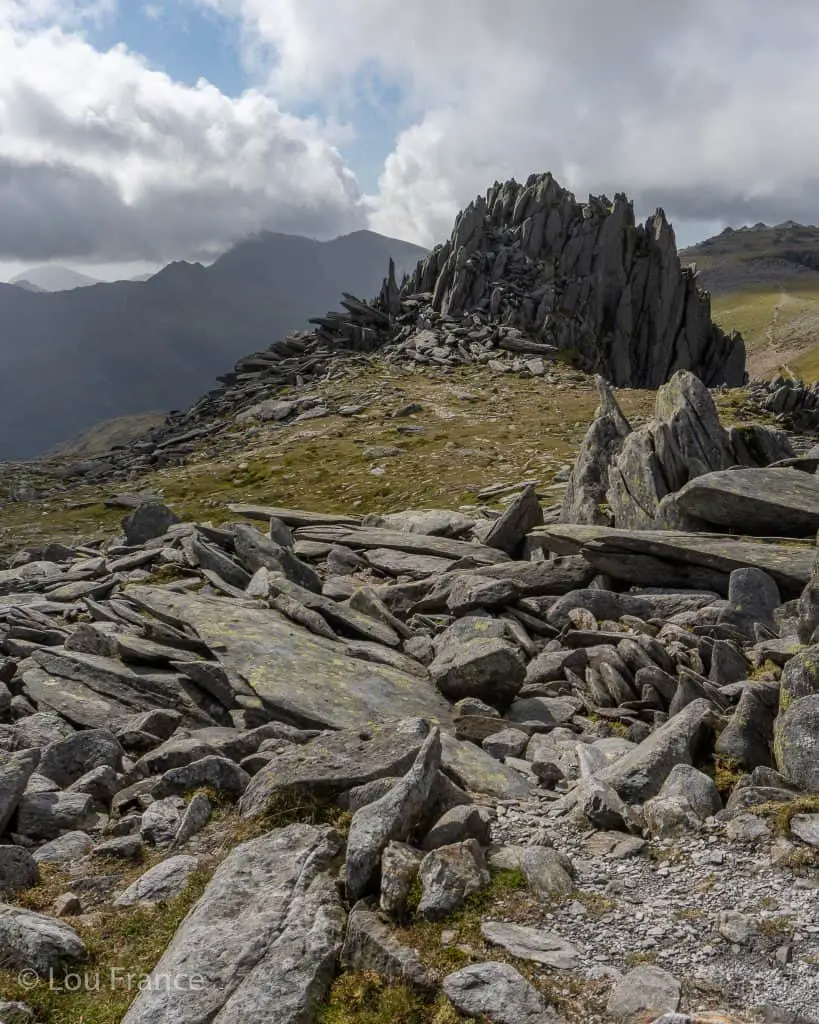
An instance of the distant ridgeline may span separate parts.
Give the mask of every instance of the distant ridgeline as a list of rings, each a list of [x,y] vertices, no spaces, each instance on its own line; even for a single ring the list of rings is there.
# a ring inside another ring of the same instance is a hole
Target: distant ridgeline
[[[497,183],[458,215],[450,239],[423,258],[399,289],[388,278],[375,307],[372,317],[345,295],[347,314],[332,314],[314,321],[324,334],[364,346],[386,342],[387,319],[406,312],[413,303],[452,321],[471,312],[571,355],[578,368],[601,374],[617,386],[656,388],[680,369],[692,370],[707,385],[741,386],[745,379],[745,345],[739,333],[725,334],[711,320],[710,296],[697,287],[693,270],[681,268],[673,230],[660,209],[643,225],[636,225],[632,203],[621,193],[613,201],[595,196],[583,205],[548,174],[530,176],[525,185],[512,181]],[[358,336],[344,324],[366,326],[372,333]],[[422,315],[417,326],[428,329],[441,324]]]

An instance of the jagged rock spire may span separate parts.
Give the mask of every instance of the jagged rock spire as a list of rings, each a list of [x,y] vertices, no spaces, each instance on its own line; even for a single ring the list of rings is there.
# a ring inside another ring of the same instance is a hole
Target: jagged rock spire
[[[673,230],[661,208],[642,225],[635,225],[633,205],[625,195],[592,196],[582,205],[548,173],[531,176],[523,186],[512,180],[492,185],[485,197],[478,197],[457,216],[451,238],[420,262],[402,290],[403,294],[431,292],[433,308],[448,317],[474,311],[487,312],[494,320],[535,335],[544,342],[572,352],[584,369],[599,372],[618,386],[658,387],[679,369],[690,369],[708,385],[742,385],[745,374],[745,347],[740,335],[727,336],[711,322],[710,296],[698,288],[692,273],[680,267]]]

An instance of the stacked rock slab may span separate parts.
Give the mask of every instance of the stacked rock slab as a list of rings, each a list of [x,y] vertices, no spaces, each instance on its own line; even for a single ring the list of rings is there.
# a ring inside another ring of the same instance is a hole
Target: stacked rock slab
[[[794,458],[794,451],[784,431],[758,425],[723,429],[713,398],[702,381],[689,371],[679,371],[657,393],[654,418],[644,426],[632,431],[607,383],[598,376],[602,400],[598,415],[588,431],[570,477],[561,513],[562,523],[606,525],[629,529],[672,528],[687,530],[714,529],[686,510],[694,504],[676,497],[694,479],[738,467],[759,468]]]
[[[451,316],[477,309],[575,355],[582,369],[600,372],[618,386],[657,387],[679,369],[690,369],[708,385],[742,385],[745,372],[745,351],[741,336],[727,336],[711,322],[710,296],[697,287],[692,271],[680,267],[673,230],[660,208],[642,227],[635,224],[633,205],[624,195],[592,197],[582,205],[549,174],[531,175],[524,186],[513,180],[495,185],[459,214],[450,240],[421,261],[403,290],[405,294],[432,292],[434,309]]]

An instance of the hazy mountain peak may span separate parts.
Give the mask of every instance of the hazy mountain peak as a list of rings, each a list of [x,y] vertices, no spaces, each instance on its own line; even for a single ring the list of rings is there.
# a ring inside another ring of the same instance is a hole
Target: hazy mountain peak
[[[52,292],[65,291],[94,285],[101,283],[96,279],[67,267],[49,264],[27,270],[18,275],[9,282],[23,287],[27,284],[34,285],[37,290]]]

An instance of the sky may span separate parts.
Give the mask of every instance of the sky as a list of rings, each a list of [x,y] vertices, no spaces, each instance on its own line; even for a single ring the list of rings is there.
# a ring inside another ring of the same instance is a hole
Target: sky
[[[173,259],[209,260],[240,238],[263,228],[328,239],[363,227],[428,246],[446,240],[457,211],[496,181],[549,170],[582,201],[589,194],[627,192],[641,219],[661,205],[673,222],[681,246],[742,223],[819,222],[819,60],[819,4],[814,0],[652,0],[467,0],[76,0],[0,0],[0,281],[41,263],[56,262],[106,280],[154,269]]]

